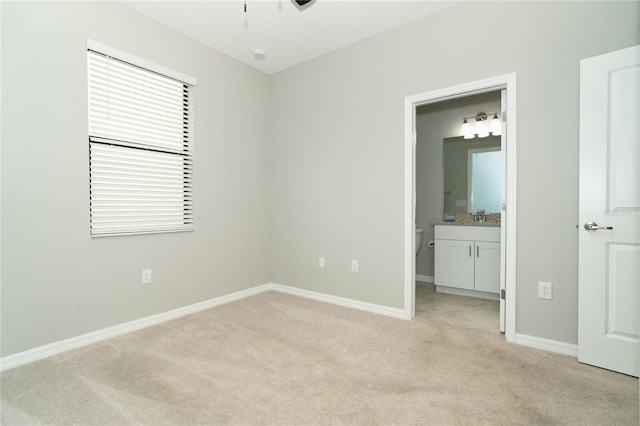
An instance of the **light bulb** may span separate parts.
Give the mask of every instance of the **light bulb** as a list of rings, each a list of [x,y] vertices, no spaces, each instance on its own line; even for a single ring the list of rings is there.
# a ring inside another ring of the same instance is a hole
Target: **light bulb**
[[[480,118],[476,118],[476,127],[477,135],[479,138],[483,138],[489,136],[489,133],[484,122],[484,117]]]
[[[497,136],[501,135],[501,124],[497,114],[494,114],[494,116],[491,123],[492,131],[493,136]]]

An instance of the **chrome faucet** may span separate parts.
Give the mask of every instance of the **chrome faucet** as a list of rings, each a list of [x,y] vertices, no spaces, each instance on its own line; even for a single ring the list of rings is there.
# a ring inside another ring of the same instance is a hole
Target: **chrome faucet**
[[[486,220],[485,210],[483,209],[478,209],[475,215],[474,216],[474,221],[479,222],[485,222]]]

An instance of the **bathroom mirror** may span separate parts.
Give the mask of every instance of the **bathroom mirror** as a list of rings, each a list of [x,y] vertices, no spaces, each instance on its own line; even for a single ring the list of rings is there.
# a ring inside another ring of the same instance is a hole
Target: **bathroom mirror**
[[[501,149],[501,137],[491,135],[485,138],[477,138],[465,140],[462,136],[443,139],[444,181],[444,213],[474,212],[482,208],[488,213],[499,213],[501,209],[501,191],[503,171]]]

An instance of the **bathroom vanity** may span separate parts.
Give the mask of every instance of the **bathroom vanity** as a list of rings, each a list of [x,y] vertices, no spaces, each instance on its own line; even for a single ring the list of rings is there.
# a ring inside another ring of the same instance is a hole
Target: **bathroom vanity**
[[[435,264],[434,279],[437,291],[498,300],[500,289],[500,224],[469,225],[453,225],[435,225]]]

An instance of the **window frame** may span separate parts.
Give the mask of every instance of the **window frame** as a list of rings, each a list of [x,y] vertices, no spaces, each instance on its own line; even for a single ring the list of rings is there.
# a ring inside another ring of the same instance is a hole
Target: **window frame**
[[[194,139],[193,88],[197,82],[195,78],[87,39],[88,113],[90,234],[94,237],[192,231],[194,227],[193,212],[193,153]],[[157,102],[149,100],[166,85],[166,94],[160,95],[161,101]],[[121,89],[122,101],[118,107],[115,92],[128,85],[131,89]],[[124,74],[131,72],[131,81],[122,84]],[[123,73],[100,73],[116,68]],[[162,118],[164,105],[168,108],[166,118]]]

